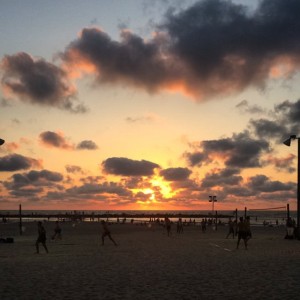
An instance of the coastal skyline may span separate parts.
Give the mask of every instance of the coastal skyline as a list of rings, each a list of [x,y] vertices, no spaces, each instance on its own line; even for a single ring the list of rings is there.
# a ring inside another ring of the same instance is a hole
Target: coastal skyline
[[[0,51],[0,108],[1,114],[0,137],[6,141],[0,148],[0,209],[15,209],[21,203],[24,209],[119,210],[158,209],[167,210],[210,210],[209,195],[217,196],[216,209],[229,210],[242,207],[261,208],[284,206],[289,203],[292,210],[296,209],[297,169],[297,142],[286,148],[282,142],[294,133],[299,137],[300,103],[299,95],[300,43],[300,2],[295,0],[234,1],[216,0],[194,1],[137,1],[42,1],[0,1],[0,36],[2,43]]]

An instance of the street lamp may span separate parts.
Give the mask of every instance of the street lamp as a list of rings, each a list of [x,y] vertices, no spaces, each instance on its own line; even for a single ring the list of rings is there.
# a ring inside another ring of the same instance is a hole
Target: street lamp
[[[0,138],[0,146],[4,144],[5,142],[6,141]]]
[[[290,138],[289,138],[283,142],[286,146],[290,146],[292,140],[298,140],[298,146],[297,171],[297,238],[300,239],[300,159],[299,161],[300,153],[300,137],[298,137],[295,135],[291,135]]]
[[[214,202],[217,202],[217,197],[215,196],[209,196],[209,202],[212,202],[212,212],[214,212]]]

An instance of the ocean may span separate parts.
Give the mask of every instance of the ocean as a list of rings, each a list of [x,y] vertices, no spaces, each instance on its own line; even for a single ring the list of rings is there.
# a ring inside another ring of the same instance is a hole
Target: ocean
[[[80,211],[60,210],[22,210],[22,221],[45,220],[56,221],[55,215],[65,215],[67,221],[71,215],[72,216],[78,215],[82,221],[99,221],[96,215],[101,215],[103,220],[104,219],[111,222],[117,222],[118,217],[122,221],[126,216],[126,222],[130,222],[132,220],[135,222],[147,222],[154,218],[153,217],[162,219],[167,214],[173,222],[177,221],[180,213],[182,216],[182,221],[185,222],[195,221],[196,224],[201,222],[203,218],[198,215],[205,215],[209,218],[216,218],[216,213],[209,210],[113,210],[109,211],[105,210],[84,210]],[[260,226],[264,224],[271,226],[278,224],[279,225],[285,225],[287,217],[287,210],[248,210],[246,214],[251,220],[251,225],[255,225]],[[19,214],[19,210],[0,210],[0,220],[4,221],[4,216],[7,217],[5,221],[16,222],[20,219],[16,216]],[[234,220],[236,216],[236,212],[231,210],[217,211],[217,215],[222,216],[217,218],[223,223],[227,223],[230,215]],[[297,219],[297,211],[290,211],[290,215],[293,219]],[[239,210],[237,213],[237,217],[245,216],[245,210]],[[50,219],[44,217],[38,218],[37,215],[50,216]],[[90,218],[90,214],[96,216],[94,219]]]

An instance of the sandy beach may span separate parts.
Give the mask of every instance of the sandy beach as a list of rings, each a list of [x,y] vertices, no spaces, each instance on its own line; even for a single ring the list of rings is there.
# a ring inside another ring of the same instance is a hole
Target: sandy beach
[[[46,222],[48,254],[40,246],[40,254],[35,254],[35,241],[37,237],[37,222],[24,223],[25,231],[21,237],[17,223],[0,224],[0,237],[14,237],[14,244],[0,244],[0,254],[1,270],[0,281],[1,299],[155,299],[298,299],[300,292],[299,276],[300,272],[300,241],[284,239],[285,227],[252,227],[253,237],[250,241],[248,250],[244,250],[243,242],[236,251],[236,239],[225,239],[228,230],[227,226],[220,226],[216,232],[210,228],[203,234],[199,226],[185,226],[183,234],[177,235],[175,225],[172,226],[172,235],[168,237],[164,228],[158,225],[146,226],[131,224],[115,224],[109,225],[112,235],[118,244],[117,248],[110,240],[105,239],[105,245],[101,246],[100,234],[101,226],[99,222],[61,223],[63,240],[51,241],[55,222]]]

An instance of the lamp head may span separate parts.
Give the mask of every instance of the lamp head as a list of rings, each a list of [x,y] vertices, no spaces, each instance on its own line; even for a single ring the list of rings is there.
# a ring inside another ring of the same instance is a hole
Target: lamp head
[[[282,143],[286,145],[286,146],[290,146],[291,142],[291,140],[292,140],[296,139],[296,135],[291,135],[290,138],[289,138]]]
[[[5,142],[6,141],[0,138],[0,146],[4,144]]]
[[[291,142],[291,138],[290,138],[286,140],[282,143],[285,144],[286,146],[290,146]]]

